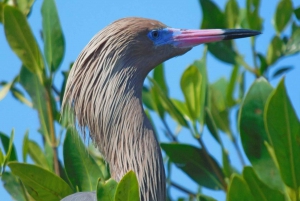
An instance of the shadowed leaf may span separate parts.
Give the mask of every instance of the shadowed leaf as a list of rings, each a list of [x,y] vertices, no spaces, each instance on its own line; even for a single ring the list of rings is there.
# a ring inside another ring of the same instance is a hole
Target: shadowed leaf
[[[260,0],[247,0],[246,7],[246,14],[249,27],[249,28],[254,30],[261,31],[262,29],[262,25],[263,21],[261,17],[259,16]]]
[[[162,143],[161,146],[162,148],[170,158],[170,159],[176,166],[182,170],[192,179],[200,185],[204,186],[211,189],[218,190],[222,188],[221,182],[218,178],[209,162],[208,162],[206,154],[203,150],[189,145],[181,144],[168,144]],[[219,166],[216,162],[215,159],[209,156],[213,162],[215,167],[219,169],[219,172],[223,172],[222,171]],[[220,175],[223,177],[225,175]]]
[[[283,66],[285,67],[281,67],[277,70],[276,70],[272,76],[272,78],[275,78],[281,76],[286,73],[293,69],[293,67],[291,66]]]
[[[268,99],[265,109],[264,114],[264,118],[266,130],[269,138],[271,142],[271,145],[274,149],[276,157],[279,167],[282,178],[285,184],[295,190],[299,188],[300,184],[300,158],[299,160],[300,152],[300,126],[299,121],[291,103],[288,97],[286,90],[284,86],[284,80],[282,79],[276,89],[272,93]]]
[[[265,129],[263,116],[266,102],[267,102],[267,99],[273,90],[272,86],[263,78],[259,78],[253,83],[245,97],[240,109],[239,118],[239,124],[238,122],[241,138],[242,144],[245,152],[253,167],[262,181],[263,181],[273,188],[282,190],[283,185],[278,171],[264,143],[265,141],[269,142],[269,140]]]
[[[12,198],[18,201],[26,201],[25,196],[24,198],[22,187],[19,182],[17,178],[9,172],[4,172],[2,176],[1,177],[2,182],[4,187],[9,194],[10,194]]]

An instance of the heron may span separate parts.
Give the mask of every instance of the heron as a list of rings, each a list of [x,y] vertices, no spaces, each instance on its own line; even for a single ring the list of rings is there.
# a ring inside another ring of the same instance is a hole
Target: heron
[[[143,83],[148,73],[159,64],[173,57],[184,54],[199,44],[254,36],[261,32],[245,29],[207,29],[199,30],[171,28],[156,20],[136,17],[129,17],[115,21],[96,34],[84,48],[71,68],[66,85],[62,108],[69,108],[74,115],[74,119],[82,132],[88,129],[89,135],[109,165],[111,177],[118,182],[128,171],[133,170],[137,176],[141,201],[166,201],[166,182],[164,166],[160,147],[152,126],[143,109],[142,98],[142,91]],[[81,200],[91,201],[96,199],[96,192],[79,192],[66,197],[62,201]]]

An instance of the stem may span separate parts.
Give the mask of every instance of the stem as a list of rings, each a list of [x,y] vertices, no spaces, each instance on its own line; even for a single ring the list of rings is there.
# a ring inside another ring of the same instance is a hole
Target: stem
[[[178,189],[179,190],[188,194],[191,196],[196,197],[196,194],[185,188],[171,181],[170,180],[170,185]]]
[[[57,96],[60,96],[60,93],[58,89],[53,85],[51,85],[52,90],[54,91]]]
[[[251,48],[253,57],[253,61],[255,69],[259,70],[257,69],[260,69],[258,67],[256,58],[257,56],[255,49],[256,49],[255,46],[255,37],[251,37]]]
[[[222,175],[222,172],[218,169],[220,168],[217,168],[215,163],[212,160],[208,152],[206,147],[201,138],[199,138],[197,139],[201,146],[204,151],[205,155],[206,158],[216,175],[220,181],[223,187],[223,190],[226,191],[227,191],[227,185]]]
[[[178,141],[175,135],[173,134],[168,125],[164,119],[162,119],[162,121],[167,131],[168,137],[174,142],[178,142]]]
[[[51,102],[51,91],[49,90],[47,90],[47,96],[48,94],[47,102],[47,106],[48,112],[47,110],[49,117],[49,131],[51,139],[51,143],[50,144],[52,148],[53,152],[53,158],[54,170],[57,175],[60,176],[59,164],[58,159],[57,146],[56,137],[54,129],[54,125],[53,112],[52,112],[53,110]]]
[[[243,58],[239,55],[235,58],[237,63],[241,65],[248,71],[252,73],[257,77],[258,77],[260,76],[257,70],[258,69],[254,69],[245,62]]]

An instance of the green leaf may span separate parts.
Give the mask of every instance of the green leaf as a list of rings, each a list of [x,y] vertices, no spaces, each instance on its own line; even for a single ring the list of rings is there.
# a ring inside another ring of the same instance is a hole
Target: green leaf
[[[229,156],[227,151],[223,148],[222,149],[222,157],[223,171],[226,177],[229,178],[230,178],[231,174],[233,173],[232,168],[230,162]]]
[[[229,0],[227,3],[225,8],[225,12],[227,28],[235,28],[237,24],[239,16],[239,8],[237,3],[236,0]]]
[[[295,9],[294,12],[295,15],[298,20],[300,20],[300,7],[299,7]]]
[[[19,9],[20,10],[21,10],[24,15],[26,15],[30,13],[31,9],[32,6],[35,0],[16,0],[17,6]]]
[[[12,131],[10,139],[7,135],[3,134],[5,133],[0,132],[0,139],[5,152],[8,157],[9,154],[8,161],[17,161],[17,153],[14,145],[13,142],[14,131]]]
[[[200,0],[200,2],[202,10],[203,17],[202,22],[201,29],[226,28],[225,16],[222,12],[214,2],[210,0]]]
[[[247,183],[252,194],[255,199],[255,200],[264,201],[285,201],[285,197],[284,196],[280,191],[276,190],[274,190],[267,185],[261,181],[259,179],[255,173],[252,167],[245,167],[243,171],[243,177],[244,179]]]
[[[155,105],[153,104],[155,104],[152,98],[152,95],[149,89],[147,88],[149,87],[143,86],[142,93],[142,101],[145,106],[150,110],[155,110]]]
[[[48,170],[49,170],[53,169],[49,167],[47,160],[44,153],[40,147],[36,142],[29,140],[27,142],[28,150],[27,150],[29,155],[33,161],[33,162],[42,167]]]
[[[268,48],[267,55],[267,61],[268,65],[271,65],[275,63],[283,54],[283,43],[281,39],[277,36],[274,36]]]
[[[47,63],[49,68],[50,68],[51,72],[53,72],[57,70],[63,58],[65,49],[65,43],[63,35],[61,26],[59,20],[59,18],[54,0],[44,0],[43,3],[41,13],[42,11],[43,23],[43,28],[44,48],[44,52]]]
[[[14,175],[20,178],[22,182],[25,186],[29,194],[36,200],[50,201],[55,200],[60,200],[73,192],[67,183],[59,177],[55,175],[55,174],[35,165],[21,163],[15,162],[10,162],[8,165]]]
[[[3,23],[3,13],[4,3],[0,2],[0,22]]]
[[[43,79],[43,75],[44,65],[42,56],[36,41],[29,26],[26,18],[17,8],[5,5],[4,10],[4,28],[6,37],[9,44],[12,49],[18,56],[22,62],[24,66],[33,73],[37,75],[40,81],[44,80]]]
[[[201,149],[189,145],[181,144],[168,144],[162,143],[161,146],[162,148],[170,158],[170,159],[175,165],[186,173],[189,177],[200,185],[211,189],[218,190],[222,188],[222,184],[218,177],[214,171],[207,158],[206,152]],[[222,171],[217,163],[213,157],[209,156],[213,162],[216,169],[220,172]],[[224,177],[223,173],[221,176]]]
[[[167,96],[162,90],[156,82],[156,81],[149,77],[148,78],[149,80],[157,90],[158,94],[161,98],[161,102],[162,101],[165,108],[172,117],[175,120],[181,125],[185,127],[188,127],[188,123],[187,122],[184,118],[183,116],[178,110]]]
[[[164,67],[163,64],[159,64],[161,65],[156,66],[153,71],[153,78],[158,84],[165,93],[168,94],[168,89],[165,79]]]
[[[239,176],[235,174],[232,177],[228,188],[228,192],[226,197],[226,201],[257,201],[252,195],[248,186],[244,179]]]
[[[22,192],[23,192],[22,187],[17,178],[9,172],[4,172],[1,177],[1,178],[3,185],[3,186],[6,190],[11,196],[14,200],[21,201],[26,201],[26,200]]]
[[[260,74],[263,75],[268,68],[268,66],[265,56],[260,53],[257,53],[257,56],[260,62]]]
[[[140,201],[139,194],[139,187],[137,178],[134,172],[132,171],[130,171],[126,174],[125,174],[119,183],[116,190],[115,195],[115,201]]]
[[[239,116],[239,127],[243,148],[247,156],[261,180],[268,184],[273,188],[282,190],[283,185],[281,181],[280,175],[264,143],[265,141],[269,142],[268,136],[265,129],[263,116],[266,103],[269,96],[273,90],[272,86],[263,78],[259,78],[253,83],[245,97],[240,109]]]
[[[299,192],[298,190],[300,185],[300,142],[300,126],[299,121],[291,103],[288,97],[286,90],[284,86],[284,79],[282,79],[276,89],[272,93],[267,101],[264,114],[264,118],[266,130],[270,140],[271,141],[271,145],[274,149],[277,160],[282,178],[286,185]]]
[[[200,108],[200,99],[201,93],[202,77],[199,71],[196,66],[192,65],[191,64],[184,72],[181,78],[180,85],[181,85],[181,89],[184,95],[186,102],[187,107],[190,115],[189,115],[192,119],[194,121],[199,118],[201,109],[203,109],[204,108]]]
[[[208,48],[209,51],[218,59],[224,62],[231,64],[235,64],[236,62],[237,53],[234,50],[232,46],[232,41],[220,41],[222,42],[212,43],[207,44]]]
[[[286,45],[286,47],[284,53],[286,55],[292,55],[298,53],[299,53],[300,49],[300,27],[295,27],[292,32],[292,35],[288,41]]]
[[[2,100],[7,94],[10,90],[13,83],[11,82],[7,82],[9,83],[1,83],[2,87],[0,91],[0,100]]]
[[[293,69],[293,67],[291,66],[285,66],[281,67],[274,72],[272,76],[272,78],[275,78],[281,76],[283,74],[284,74]]]
[[[25,97],[23,93],[18,89],[14,87],[12,87],[11,90],[12,95],[18,100],[22,103],[28,106],[29,107],[33,107],[33,105],[31,101],[30,101],[26,98]]]
[[[52,111],[49,111],[49,106],[46,104],[50,102],[47,92],[43,85],[41,83],[37,76],[31,72],[26,68],[22,66],[20,74],[20,83],[25,89],[30,96],[33,103],[34,108],[38,111],[39,119],[40,121],[42,134],[46,137],[49,137],[50,125],[53,121],[50,121],[50,115]]]
[[[171,100],[174,105],[184,117],[185,119],[190,120],[193,118],[191,117],[186,104],[185,103],[185,102],[175,99],[171,99]]]
[[[29,133],[27,130],[26,133],[25,132],[23,140],[22,153],[22,158],[24,163],[28,162],[27,161],[28,148],[29,136],[28,138]]]
[[[63,146],[63,151],[65,168],[68,176],[74,188],[79,189],[79,191],[92,191],[96,190],[96,185],[99,177],[103,179],[102,173],[100,169],[93,158],[89,156],[87,151],[85,147],[77,133],[75,129],[68,128]]]
[[[101,180],[98,181],[97,188],[97,200],[100,201],[113,201],[115,196],[116,189],[118,184],[115,180],[111,179],[107,180],[109,181],[102,182]]]
[[[262,29],[262,25],[263,21],[261,17],[259,16],[260,0],[247,0],[246,10],[246,14],[249,27],[249,28],[254,30],[261,31]]]
[[[227,87],[226,94],[226,105],[229,107],[235,106],[236,102],[234,98],[234,91],[237,81],[237,80],[239,73],[239,65],[235,65],[233,69],[232,70],[231,77],[230,75],[230,80]]]
[[[214,138],[222,147],[222,143],[218,132],[218,129],[215,122],[209,109],[207,108],[205,108],[205,122],[207,126],[207,127]]]
[[[287,25],[291,18],[293,11],[293,6],[291,0],[281,0],[278,4],[276,10],[274,18],[275,26],[276,29],[278,33],[282,32]]]

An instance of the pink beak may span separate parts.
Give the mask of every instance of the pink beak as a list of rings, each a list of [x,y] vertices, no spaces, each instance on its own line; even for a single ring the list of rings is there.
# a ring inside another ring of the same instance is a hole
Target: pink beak
[[[244,29],[211,29],[195,30],[181,29],[167,28],[167,30],[173,33],[172,40],[172,44],[177,47],[180,48],[190,48],[200,44],[219,41],[224,40],[228,40],[232,39],[248,37],[257,35],[261,33],[257,31]]]

